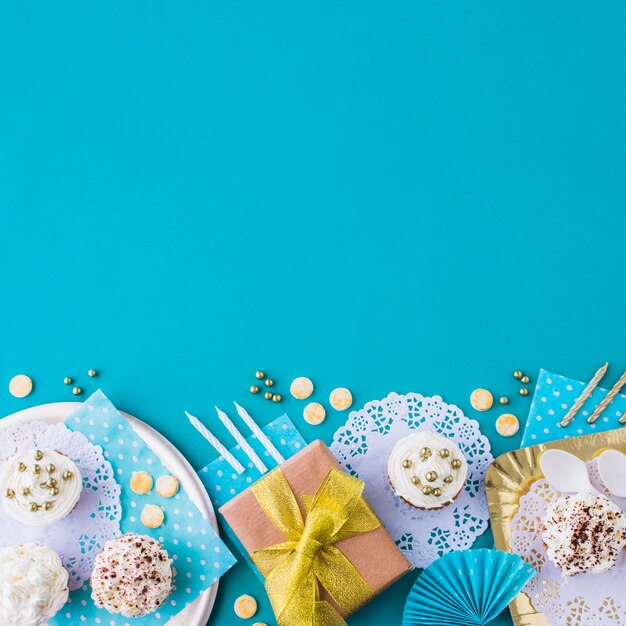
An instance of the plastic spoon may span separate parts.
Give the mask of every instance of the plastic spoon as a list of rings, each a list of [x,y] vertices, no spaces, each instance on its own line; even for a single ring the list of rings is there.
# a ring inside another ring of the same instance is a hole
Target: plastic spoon
[[[612,495],[622,498],[626,497],[626,455],[616,450],[610,449],[602,453],[597,460],[597,464],[600,475],[604,484]]]
[[[555,449],[545,451],[540,458],[540,466],[547,481],[557,490],[564,493],[593,493],[601,495],[599,491],[593,487],[590,481],[587,468],[585,462],[569,452]]]

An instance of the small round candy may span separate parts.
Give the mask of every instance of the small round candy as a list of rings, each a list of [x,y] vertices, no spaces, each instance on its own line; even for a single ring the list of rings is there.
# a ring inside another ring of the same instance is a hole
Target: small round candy
[[[528,384],[530,382],[530,378],[526,375],[524,375],[520,380],[520,382],[524,384]]]
[[[73,380],[71,377],[65,377],[64,380],[64,384],[68,385],[72,384]]]
[[[148,504],[143,509],[141,515],[141,521],[147,528],[154,529],[158,528],[164,524],[164,512],[158,505]]]
[[[352,394],[348,389],[344,388],[337,388],[331,392],[330,397],[330,403],[333,408],[338,411],[342,411],[347,409],[351,406],[352,402]]]
[[[519,428],[519,420],[515,415],[511,414],[501,414],[496,421],[496,429],[499,434],[506,437],[514,436],[518,432]]]
[[[252,385],[250,388],[250,392],[253,394],[257,394],[259,391],[259,387],[256,385]]]
[[[178,479],[174,476],[170,475],[162,475],[157,479],[156,484],[156,490],[159,495],[164,498],[170,498],[174,496],[178,492],[179,488],[179,483]]]
[[[274,394],[271,393],[273,392],[268,391],[266,393],[265,391],[264,398],[267,400],[272,400]]]
[[[324,407],[320,404],[316,402],[311,402],[304,408],[303,415],[306,422],[312,425],[319,425],[324,421],[326,414]]]
[[[273,402],[278,403],[282,401],[282,396],[279,394],[273,394],[272,397]]]
[[[90,369],[88,372],[88,376],[90,377],[94,377],[97,376],[97,371],[94,369]]]
[[[520,379],[523,377],[523,372],[519,370],[516,370],[513,374],[514,378],[519,380]]]
[[[493,395],[489,391],[485,389],[480,388],[473,391],[470,397],[470,402],[473,408],[479,411],[484,411],[488,410],[492,407],[493,403]]]
[[[263,379],[265,376],[265,375],[263,371],[257,371],[255,375],[255,377],[259,380]]]
[[[246,594],[240,596],[235,600],[234,607],[234,612],[239,618],[246,619],[253,617],[256,614],[258,606],[254,597]]]
[[[297,399],[304,399],[308,398],[312,394],[314,387],[312,382],[309,378],[305,377],[298,377],[291,382],[290,390],[291,394]]]
[[[265,380],[265,386],[270,387],[272,387],[274,385],[274,381],[273,380],[268,378],[268,379]]]
[[[9,390],[12,395],[17,398],[22,398],[27,396],[31,393],[33,386],[32,380],[26,375],[17,375],[11,379],[9,386]]]
[[[527,388],[525,387],[521,387],[519,391],[520,395],[524,396],[528,395],[529,392]]]
[[[75,395],[81,395],[83,391],[81,387],[76,386],[76,387],[73,388],[72,393]]]
[[[502,405],[507,405],[509,402],[509,398],[505,396],[503,396],[499,398],[499,403]]]
[[[137,472],[133,472],[130,482],[130,487],[133,492],[139,495],[144,495],[150,492],[153,486],[153,478],[148,472],[144,471]]]

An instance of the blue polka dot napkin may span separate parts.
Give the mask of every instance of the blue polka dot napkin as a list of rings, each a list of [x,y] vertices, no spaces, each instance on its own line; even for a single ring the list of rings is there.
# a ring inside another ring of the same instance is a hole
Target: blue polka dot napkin
[[[132,532],[149,535],[161,542],[174,561],[175,575],[173,592],[157,612],[142,618],[126,618],[95,607],[87,585],[70,594],[70,600],[57,616],[48,622],[50,626],[76,626],[80,624],[112,626],[152,626],[165,623],[197,598],[199,594],[210,586],[237,561],[218,536],[212,527],[182,489],[171,499],[161,498],[154,489],[148,495],[138,496],[129,489],[129,482],[133,471],[146,470],[156,479],[161,475],[170,473],[101,391],[97,391],[74,413],[66,419],[67,426],[86,435],[92,443],[102,446],[104,454],[114,469],[121,487],[121,498],[123,513],[121,524],[122,533]],[[160,528],[151,531],[140,522],[141,509],[147,504],[155,504],[165,509],[165,524]]]
[[[619,419],[626,411],[626,395],[619,393],[594,424],[587,423],[587,418],[609,390],[597,387],[570,424],[560,428],[559,423],[587,385],[588,381],[584,382],[574,380],[542,369],[539,374],[521,446],[526,446],[620,428]]]

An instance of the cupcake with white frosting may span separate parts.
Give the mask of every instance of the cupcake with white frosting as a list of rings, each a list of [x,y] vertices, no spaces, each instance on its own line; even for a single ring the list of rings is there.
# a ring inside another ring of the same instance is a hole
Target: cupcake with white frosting
[[[101,553],[97,556],[91,578],[92,598],[96,606],[105,609],[109,612],[127,617],[138,617],[147,615],[157,610],[172,592],[172,562],[167,553],[160,543],[148,536],[128,533],[106,543]]]
[[[571,576],[581,573],[601,573],[613,567],[617,556],[626,544],[626,516],[620,507],[604,496],[588,493],[564,496],[549,507],[543,520],[544,528],[542,535],[548,558],[561,570],[564,576]]]
[[[0,626],[36,626],[49,620],[61,609],[68,599],[69,591],[68,582],[69,576],[58,555],[45,547],[33,544],[27,544],[0,548]]]
[[[439,509],[451,504],[463,489],[467,476],[467,461],[456,444],[449,439],[437,433],[428,431],[420,431],[411,434],[399,440],[392,450],[388,460],[388,473],[390,482],[397,496],[416,508],[430,510]]]
[[[0,474],[0,493],[6,513],[15,520],[29,526],[46,525],[59,521],[71,513],[80,499],[82,488],[82,477],[76,464],[67,456],[57,451],[48,449],[35,449],[18,454],[5,463]]]

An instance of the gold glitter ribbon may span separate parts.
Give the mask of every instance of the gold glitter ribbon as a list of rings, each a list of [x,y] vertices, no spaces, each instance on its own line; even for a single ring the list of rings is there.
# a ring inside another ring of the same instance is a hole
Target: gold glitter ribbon
[[[327,602],[319,600],[319,585],[323,586],[343,612],[350,614],[375,596],[374,592],[358,571],[334,544],[344,539],[374,530],[380,525],[379,519],[362,496],[364,482],[332,468],[314,496],[302,496],[307,514],[304,522],[296,498],[279,466],[255,484],[252,489],[259,503],[272,523],[288,540],[252,553],[250,557],[265,578],[265,586],[277,619],[278,626],[344,626],[345,622],[339,613]]]

